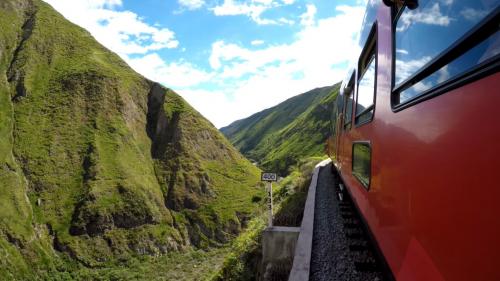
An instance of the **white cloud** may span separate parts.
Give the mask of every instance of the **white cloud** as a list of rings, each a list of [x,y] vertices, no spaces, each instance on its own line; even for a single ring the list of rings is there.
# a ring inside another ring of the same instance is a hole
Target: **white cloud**
[[[412,89],[412,93],[421,93],[431,88],[432,87],[432,83],[426,83],[423,81],[419,81],[419,82],[414,85],[413,85]]]
[[[179,5],[186,8],[190,10],[193,10],[198,9],[205,5],[205,1],[203,0],[178,0]]]
[[[484,10],[478,10],[471,8],[466,8],[459,13],[466,19],[473,22],[477,22],[483,18],[488,14],[488,12]]]
[[[308,3],[306,12],[300,16],[301,21],[300,23],[305,26],[310,26],[314,24],[315,22],[315,17],[317,10],[316,6],[312,4],[309,4]]]
[[[236,0],[224,0],[223,5],[218,5],[210,9],[216,16],[233,16],[242,15],[247,16],[253,20],[256,23],[260,25],[270,25],[289,24],[293,24],[294,22],[290,20],[284,18],[274,19],[270,19],[262,18],[262,14],[266,11],[270,9],[279,7],[285,5],[289,5],[294,3],[294,0],[284,0],[278,1],[274,0],[254,0],[247,2],[243,2]]]
[[[253,40],[252,42],[251,40],[251,45],[256,46],[261,45],[265,43],[263,40]]]
[[[295,24],[295,21],[282,17],[278,19],[277,20],[278,24],[288,25],[292,25]]]
[[[139,58],[127,59],[127,63],[139,73],[150,79],[161,83],[169,87],[180,89],[180,88],[191,87],[210,80],[214,75],[201,70],[187,62],[181,61],[169,63],[165,62],[158,54],[153,53]]]
[[[396,69],[395,73],[396,75],[395,79],[396,85],[402,82],[408,78],[421,68],[428,62],[431,60],[431,56],[426,56],[419,59],[405,61],[403,60],[396,60],[396,61],[395,65]]]
[[[400,32],[404,31],[412,25],[419,23],[442,26],[448,26],[452,20],[449,16],[441,14],[439,3],[434,3],[430,8],[419,10],[412,11],[403,13],[400,18],[398,22],[398,26],[397,31]],[[400,25],[399,27],[399,23],[403,23]]]
[[[409,53],[407,50],[403,49],[396,49],[396,52],[404,55],[408,55]]]
[[[86,0],[88,1],[84,1],[87,6],[94,8],[99,8],[106,7],[111,8],[117,6],[121,6],[122,4],[122,0]]]
[[[169,48],[176,48],[179,43],[175,38],[175,34],[167,28],[161,28],[148,24],[135,13],[128,11],[117,11],[112,8],[123,5],[121,0],[74,0],[70,1],[62,0],[45,0],[69,20],[78,25],[86,29],[102,44],[120,55],[121,57],[126,59],[129,54],[144,54],[148,52]]]
[[[216,73],[213,79],[224,83],[225,89],[214,91],[193,88],[187,89],[179,89],[179,93],[183,96],[218,127],[224,126],[237,119],[243,118],[262,109],[275,105],[292,96],[305,92],[314,88],[333,84],[341,80],[345,74],[345,65],[360,52],[355,38],[364,15],[364,6],[355,7],[345,6],[340,6],[336,8],[339,14],[334,17],[319,20],[315,25],[304,26],[302,30],[296,34],[296,40],[290,44],[272,45],[265,48],[255,50],[221,40],[213,43],[211,55],[209,59],[212,71]]]
[[[440,83],[441,83],[447,80],[451,77],[448,67],[448,65],[447,65],[443,67],[437,72],[438,76],[437,82]]]

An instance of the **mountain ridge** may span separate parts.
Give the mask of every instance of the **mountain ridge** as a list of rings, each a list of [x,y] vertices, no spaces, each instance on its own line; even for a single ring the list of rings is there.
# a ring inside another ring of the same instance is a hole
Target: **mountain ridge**
[[[288,169],[302,159],[311,156],[323,156],[323,145],[329,132],[331,109],[340,85],[338,82],[336,85],[317,88],[291,98],[277,105],[254,114],[246,118],[238,120],[219,130],[247,157],[256,162],[264,169],[275,171],[283,175],[288,174]]]

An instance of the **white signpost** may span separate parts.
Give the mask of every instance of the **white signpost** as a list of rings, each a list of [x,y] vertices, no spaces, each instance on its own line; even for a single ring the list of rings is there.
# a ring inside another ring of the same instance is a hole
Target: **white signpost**
[[[272,187],[272,183],[273,181],[277,181],[277,174],[275,173],[263,172],[261,175],[261,181],[266,181],[267,183],[267,192],[268,196],[267,201],[268,206],[269,214],[268,226],[271,227],[273,226],[273,206]]]

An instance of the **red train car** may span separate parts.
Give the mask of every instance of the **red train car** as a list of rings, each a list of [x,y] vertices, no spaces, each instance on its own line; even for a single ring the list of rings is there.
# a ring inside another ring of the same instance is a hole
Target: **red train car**
[[[405,0],[369,0],[359,40],[361,51],[353,69],[342,83],[341,90],[333,116],[334,164],[367,225],[394,278],[401,281],[418,280],[500,280],[500,73],[500,0]]]

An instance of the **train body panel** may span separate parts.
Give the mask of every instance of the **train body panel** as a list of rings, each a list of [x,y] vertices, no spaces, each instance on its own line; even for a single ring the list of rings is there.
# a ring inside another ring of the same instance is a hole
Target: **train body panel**
[[[395,88],[394,74],[395,54],[394,45],[396,8],[381,3],[376,5],[369,4],[361,34],[360,45],[363,49],[355,70],[344,82],[341,89],[342,106],[335,118],[335,165],[374,237],[396,280],[500,280],[500,140],[500,113],[497,108],[500,103],[500,75],[498,71],[498,54],[466,76],[462,75],[461,83],[454,81],[445,81],[427,93],[416,97],[400,107],[395,106]],[[361,106],[364,87],[374,82],[375,91],[372,103]],[[375,66],[375,80],[365,83],[366,75],[371,75],[372,62]],[[349,96],[352,96],[351,114],[349,118]],[[500,50],[500,42],[494,42],[492,46]],[[489,71],[479,76],[475,74],[485,69]],[[490,16],[498,10],[498,2],[496,8],[490,11]],[[483,19],[482,28],[486,29],[487,25]],[[499,35],[497,31],[492,31],[493,36]],[[376,44],[370,48],[370,40]],[[410,89],[416,83],[408,83]],[[370,59],[371,52],[375,58]]]

